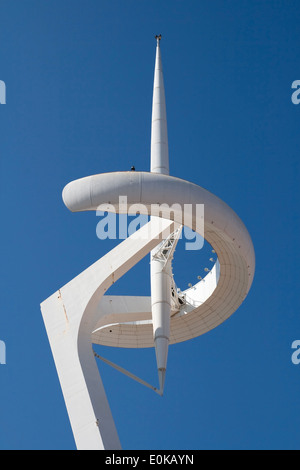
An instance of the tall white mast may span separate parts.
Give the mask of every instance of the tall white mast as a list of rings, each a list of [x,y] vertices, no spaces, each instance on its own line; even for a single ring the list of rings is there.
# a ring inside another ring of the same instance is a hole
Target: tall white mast
[[[166,111],[165,94],[160,45],[161,35],[156,36],[157,41],[153,93],[152,118],[151,141],[151,172],[169,175],[169,158],[168,143],[167,122]]]
[[[163,394],[167,361],[170,331],[172,268],[170,262],[166,264],[162,259],[154,256],[160,248],[160,246],[151,252],[151,300],[152,310],[153,332],[159,381],[160,389],[160,393]],[[164,84],[160,46],[161,35],[156,36],[157,41],[153,93],[152,117],[151,140],[151,172],[169,175],[169,159],[166,108]]]

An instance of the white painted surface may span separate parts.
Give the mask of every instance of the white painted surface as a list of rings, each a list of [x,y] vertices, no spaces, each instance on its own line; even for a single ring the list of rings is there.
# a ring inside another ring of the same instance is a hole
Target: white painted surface
[[[173,223],[166,220],[162,225],[160,221],[154,220],[127,239],[110,252],[55,293],[41,304],[41,309],[59,378],[78,450],[120,449],[120,443],[93,353],[92,348],[92,333],[101,319],[106,318],[110,324],[110,308],[106,312],[104,303],[101,309],[97,307],[107,289],[146,255],[150,252],[169,231],[173,229]],[[153,238],[147,239],[148,225],[152,227]]]
[[[165,97],[165,92],[162,66],[160,45],[160,41],[157,39],[156,56],[154,78],[153,94],[152,113],[151,138],[151,172],[165,174],[169,174],[169,161],[168,142],[167,121]]]
[[[64,188],[63,199],[66,206],[73,212],[98,209],[101,204],[120,213],[130,213],[129,207],[119,206],[119,196],[127,196],[128,205],[141,204],[140,213],[154,216],[150,206],[165,204],[173,207],[174,224],[169,221],[170,214],[164,212],[162,221],[153,216],[148,226],[153,228],[152,237],[145,239],[146,226],[121,244],[42,303],[41,308],[76,442],[78,449],[120,449],[120,443],[92,350],[92,342],[117,347],[154,347],[153,329],[154,325],[154,337],[158,337],[160,331],[165,339],[156,343],[158,369],[162,372],[166,368],[168,344],[184,341],[198,336],[216,327],[236,311],[247,295],[252,284],[255,267],[255,256],[251,239],[242,221],[223,201],[199,186],[169,175],[168,139],[164,88],[159,43],[156,58],[153,97],[151,144],[151,173],[141,172],[119,172],[94,175],[71,182]],[[172,312],[170,304],[170,271],[164,271],[157,261],[152,264],[151,289],[153,297],[121,297],[104,295],[110,286],[159,243],[154,234],[166,238],[181,221],[185,204],[193,205],[194,213],[185,224],[202,236],[203,213],[195,210],[197,204],[205,204],[204,235],[216,252],[219,260],[205,279],[185,292],[187,303],[178,312]],[[137,238],[144,233],[144,239]]]
[[[170,262],[165,265],[161,260],[154,257],[157,249],[151,251],[150,260],[151,307],[152,313],[153,334],[160,389],[163,394],[167,364],[168,350],[170,338],[171,295],[172,269]],[[151,140],[151,172],[169,175],[169,160],[166,109],[164,84],[160,46],[160,39],[157,38],[156,56],[154,78],[153,94],[152,117]]]
[[[249,233],[241,220],[227,204],[208,191],[201,187],[178,178],[166,175],[142,172],[119,172],[95,175],[75,181],[66,186],[63,193],[63,198],[66,205],[73,212],[84,210],[96,210],[98,205],[107,201],[119,212],[119,194],[126,194],[128,199],[128,205],[141,203],[142,213],[150,214],[152,204],[160,204],[165,203],[171,206],[176,202],[177,210],[174,211],[174,221],[181,223],[182,214],[179,208],[184,208],[184,204],[204,204],[204,234],[205,238],[215,250],[220,264],[220,275],[218,284],[212,295],[201,305],[183,315],[171,317],[170,334],[170,343],[181,342],[198,336],[218,326],[237,310],[247,295],[252,284],[255,268],[255,258],[253,246]],[[142,336],[145,346],[153,346],[152,332],[148,325],[139,325],[134,328],[136,334],[132,334],[132,326],[127,338],[123,327],[121,337],[116,334],[117,339],[115,345],[122,345],[122,335],[128,347],[127,341],[130,335],[132,347],[140,347]],[[197,213],[187,225],[196,232],[203,221],[197,219]],[[103,345],[107,341],[103,337]]]

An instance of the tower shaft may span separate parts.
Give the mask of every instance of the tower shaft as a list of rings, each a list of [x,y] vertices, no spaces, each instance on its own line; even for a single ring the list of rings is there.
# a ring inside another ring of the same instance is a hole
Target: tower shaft
[[[166,109],[165,94],[160,45],[160,39],[157,38],[156,56],[154,78],[153,94],[152,115],[151,138],[151,172],[165,174],[169,175],[169,156],[168,143],[167,122]]]
[[[170,331],[171,299],[171,286],[172,274],[171,263],[164,264],[161,259],[156,259],[154,255],[160,247],[158,247],[151,252],[151,305],[152,311],[153,333],[155,347],[160,389],[161,394],[163,393],[167,361]],[[169,175],[169,158],[165,94],[161,56],[160,43],[161,36],[157,37],[157,40],[153,93],[152,117],[151,138],[151,172]]]

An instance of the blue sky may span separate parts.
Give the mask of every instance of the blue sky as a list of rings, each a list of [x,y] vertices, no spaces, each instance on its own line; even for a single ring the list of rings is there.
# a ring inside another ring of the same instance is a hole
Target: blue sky
[[[154,34],[163,33],[162,52],[167,105],[171,174],[196,183],[217,195],[233,208],[246,224],[254,243],[257,265],[253,286],[246,300],[229,320],[204,336],[170,348],[165,393],[163,398],[105,365],[99,365],[123,449],[300,449],[300,367],[291,363],[292,341],[300,339],[299,262],[299,133],[300,107],[291,103],[292,81],[299,79],[300,5],[298,1],[234,0],[163,0],[51,0],[2,0],[0,4],[0,78],[7,86],[7,104],[0,108],[1,287],[0,338],[7,347],[7,365],[0,365],[0,449],[74,449],[75,445],[39,307],[41,302],[112,248],[116,242],[99,240],[96,235],[97,218],[94,213],[71,214],[64,205],[61,196],[63,187],[74,179],[97,173],[129,169],[133,163],[138,170],[149,171],[151,109],[155,46]],[[152,383],[157,382],[154,350],[97,349],[102,354]],[[203,271],[207,254],[187,252],[178,247],[174,264],[176,282],[183,289]],[[113,294],[149,295],[149,258],[138,265],[112,289]]]

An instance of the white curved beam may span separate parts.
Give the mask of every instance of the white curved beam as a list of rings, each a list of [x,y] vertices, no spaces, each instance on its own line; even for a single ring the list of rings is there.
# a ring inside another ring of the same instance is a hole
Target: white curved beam
[[[112,321],[103,307],[100,311],[97,307],[107,289],[146,255],[164,238],[174,229],[174,224],[170,221],[155,220],[150,222],[56,292],[41,304],[41,309],[58,374],[67,408],[77,448],[83,450],[120,449],[120,443],[99,373],[92,349],[92,333],[102,317],[106,316],[108,322]],[[147,237],[151,227],[151,238]]]
[[[201,187],[178,178],[165,175],[142,172],[119,172],[95,175],[71,182],[64,188],[63,199],[66,205],[71,211],[96,210],[99,204],[109,203],[118,213],[125,210],[124,206],[119,207],[119,195],[127,195],[128,209],[133,204],[140,204],[140,213],[151,214],[151,205],[166,203],[169,207],[173,206],[174,211],[171,215],[175,222],[182,224],[182,215],[185,204],[194,208],[193,217],[188,219],[186,225],[197,232],[202,225],[201,214],[197,214],[195,208],[197,204],[204,204],[204,234],[205,238],[215,250],[220,264],[220,273],[218,285],[209,298],[201,305],[186,315],[171,318],[172,334],[169,339],[171,343],[183,341],[196,337],[214,328],[220,324],[236,311],[246,297],[252,284],[255,268],[255,258],[253,245],[249,234],[244,224],[232,209],[220,199],[208,191]],[[140,334],[149,338],[144,344],[151,345],[149,330],[145,324],[140,330],[136,328],[136,335]],[[133,338],[132,347],[137,347],[138,340]],[[118,345],[123,342],[118,337]],[[167,213],[162,215],[168,217]]]

